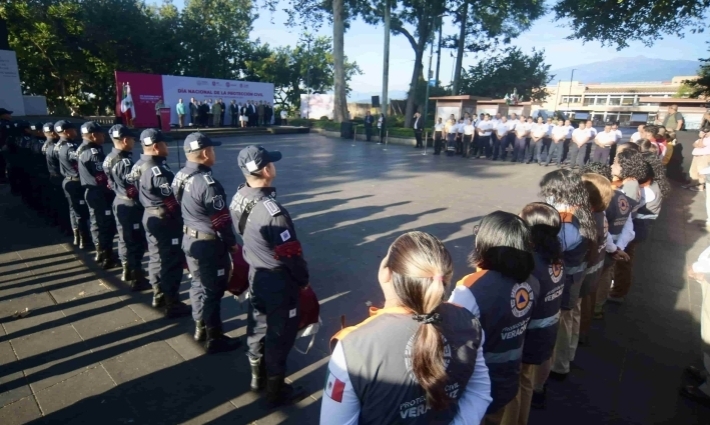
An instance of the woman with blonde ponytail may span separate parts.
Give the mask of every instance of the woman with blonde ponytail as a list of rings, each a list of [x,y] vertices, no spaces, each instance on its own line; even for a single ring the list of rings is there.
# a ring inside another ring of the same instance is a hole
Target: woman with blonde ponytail
[[[469,311],[444,301],[453,273],[452,259],[445,247],[436,237],[422,232],[409,232],[396,239],[381,264],[378,277],[385,299],[384,309],[370,308],[370,317],[358,325],[343,329],[333,337],[334,348],[329,364],[321,411],[321,424],[479,424],[490,402],[490,382],[481,347],[482,337],[480,323]]]

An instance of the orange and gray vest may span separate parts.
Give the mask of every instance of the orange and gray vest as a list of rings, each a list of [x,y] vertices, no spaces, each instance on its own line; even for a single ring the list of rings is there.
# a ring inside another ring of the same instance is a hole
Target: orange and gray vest
[[[515,397],[518,391],[525,333],[540,292],[540,285],[532,275],[524,282],[518,282],[496,271],[482,270],[464,277],[457,285],[464,285],[470,290],[480,311],[480,322],[485,334],[484,357],[490,374],[492,403],[488,407],[487,413],[497,412]]]
[[[539,295],[534,304],[531,319],[528,325],[524,345],[522,361],[527,364],[541,364],[551,357],[556,340],[560,312],[561,296],[563,292],[565,272],[563,265],[544,260],[539,254],[535,252],[535,268],[532,274],[538,281],[540,286]]]
[[[411,369],[414,338],[419,326],[434,326],[421,324],[413,319],[413,314],[405,308],[370,309],[370,317],[358,325],[344,329],[334,336],[332,340],[339,340],[345,356],[349,376],[361,406],[358,424],[450,424],[459,410],[457,401],[462,395],[474,371],[475,361],[481,338],[481,327],[477,318],[469,311],[453,304],[443,303],[436,310],[443,320],[437,325],[444,337],[444,361],[448,377],[445,389],[452,402],[447,410],[435,411],[428,407],[425,392],[417,382]]]

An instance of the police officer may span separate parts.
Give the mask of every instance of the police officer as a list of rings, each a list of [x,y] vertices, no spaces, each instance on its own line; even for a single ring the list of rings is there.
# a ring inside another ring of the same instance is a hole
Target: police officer
[[[114,223],[111,208],[111,203],[107,201],[110,191],[108,184],[108,178],[103,169],[103,163],[105,156],[103,149],[103,144],[105,140],[104,131],[100,125],[92,121],[87,121],[81,127],[81,136],[83,141],[77,150],[79,175],[90,215],[90,227],[91,235],[96,251],[95,259],[102,268],[107,269],[114,267],[113,249]]]
[[[62,185],[65,195],[69,205],[69,216],[74,238],[73,243],[83,249],[89,246],[88,233],[88,225],[89,213],[84,196],[84,190],[82,190],[79,174],[77,161],[78,159],[76,151],[78,146],[74,141],[77,134],[75,125],[68,121],[60,120],[54,124],[54,130],[59,136],[59,141],[55,146],[55,153],[60,165],[60,172],[64,179]]]
[[[182,229],[182,221],[180,207],[173,193],[171,185],[174,175],[167,164],[166,159],[168,153],[167,140],[159,129],[148,129],[141,132],[140,139],[143,147],[142,164],[133,166],[132,179],[138,183],[139,199],[144,208],[143,223],[148,241],[149,260],[148,273],[154,293],[152,305],[156,308],[162,308],[167,319],[190,315],[191,308],[179,301],[179,288],[182,277],[184,255],[181,249]]]
[[[275,162],[281,159],[281,152],[268,152],[263,147],[249,146],[240,151],[237,163],[248,181],[236,192],[230,205],[230,213],[244,241],[244,258],[249,265],[250,295],[247,335],[249,361],[252,369],[252,389],[257,390],[263,386],[265,368],[267,400],[272,405],[292,402],[299,394],[292,393],[284,383],[287,356],[294,343],[298,328],[299,320],[298,302],[300,289],[309,286],[309,272],[292,221],[287,211],[275,199],[276,191],[271,185],[276,176]]]
[[[182,216],[184,221],[182,246],[192,278],[190,293],[193,318],[196,322],[195,341],[205,341],[205,349],[208,354],[235,350],[239,345],[239,340],[230,338],[223,334],[220,307],[230,273],[231,263],[229,252],[237,250],[237,243],[226,203],[226,194],[221,184],[213,177],[211,167],[216,162],[214,146],[220,146],[221,142],[213,141],[203,134],[198,132],[187,135],[184,144],[187,161],[185,167],[177,173],[172,185],[172,189],[181,205]]]
[[[109,130],[109,135],[113,142],[114,146],[112,150],[106,157],[103,164],[104,171],[108,177],[115,196],[112,207],[117,226],[119,258],[122,264],[122,281],[129,283],[134,291],[142,289],[145,279],[141,263],[145,251],[144,244],[145,240],[142,219],[144,210],[138,199],[138,191],[130,177],[133,166],[132,153],[136,135],[132,130],[118,123]]]
[[[25,204],[32,208],[36,208],[32,201],[31,173],[32,165],[32,153],[31,148],[33,141],[31,126],[29,122],[23,120],[15,122],[16,131],[15,138],[17,146],[17,160],[15,165],[13,174],[17,180],[17,186],[22,199]]]
[[[24,131],[25,121],[16,121],[9,124],[9,134],[6,144],[3,149],[7,163],[7,175],[12,195],[18,196],[22,195],[21,185],[22,179],[22,157],[20,148],[21,142],[21,136]]]
[[[37,122],[30,125],[30,128],[32,132],[31,155],[32,168],[30,173],[31,189],[31,198],[35,208],[42,214],[50,225],[54,223],[51,212],[51,204],[49,198],[49,176],[44,155],[42,149],[45,139],[42,132],[43,124]]]
[[[45,162],[49,174],[50,206],[53,218],[63,232],[67,232],[71,234],[71,226],[69,218],[69,207],[62,189],[62,179],[58,155],[56,148],[59,142],[59,136],[54,130],[54,123],[48,122],[43,125],[42,130],[46,139],[41,149],[45,156]]]
[[[0,184],[8,183],[6,172],[6,161],[5,154],[6,150],[5,148],[11,133],[11,116],[13,112],[4,108],[0,108]]]

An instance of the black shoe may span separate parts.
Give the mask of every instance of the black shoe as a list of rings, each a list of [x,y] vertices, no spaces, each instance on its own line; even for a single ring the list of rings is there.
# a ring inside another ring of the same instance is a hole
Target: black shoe
[[[266,384],[266,376],[265,363],[262,358],[253,359],[249,356],[249,360],[251,371],[251,380],[250,387],[251,391],[256,392],[260,392],[265,388]]]
[[[127,263],[122,264],[122,268],[121,281],[125,282],[129,282],[133,280],[133,274]]]
[[[551,371],[549,375],[549,378],[557,381],[563,381],[567,378],[568,374],[569,373],[559,373],[552,371]]]
[[[79,248],[81,249],[85,249],[89,246],[88,239],[86,235],[80,232],[79,237]]]
[[[80,234],[79,230],[73,230],[73,245],[75,246],[79,246],[80,242]]]
[[[134,292],[150,289],[151,287],[148,282],[144,275],[143,269],[139,268],[131,270],[130,289]]]
[[[696,386],[686,386],[680,389],[680,395],[694,401],[704,405],[710,407],[710,397]]]
[[[114,254],[112,249],[107,249],[109,250],[103,250],[103,261],[101,262],[101,266],[104,270],[108,270],[114,268],[116,265]]]
[[[195,331],[193,337],[194,340],[198,342],[204,342],[206,337],[206,331],[204,323],[202,320],[199,320],[195,322]]]
[[[538,392],[533,390],[532,395],[531,407],[537,409],[545,409],[546,405],[546,386],[547,385],[543,386],[543,391]]]
[[[158,291],[154,291],[154,293],[151,305],[155,308],[160,308],[164,306],[165,304],[165,298],[163,293]]]
[[[205,350],[207,354],[214,354],[224,352],[230,352],[235,350],[241,346],[241,341],[237,338],[230,338],[223,333],[221,328],[207,328],[206,333]]]
[[[305,398],[307,395],[306,391],[300,387],[294,387],[284,382],[284,378],[283,374],[278,376],[268,377],[266,385],[266,397],[269,408],[274,408],[280,406],[295,404]]]
[[[164,312],[165,317],[169,319],[184,317],[191,315],[192,312],[191,307],[181,302],[177,297],[173,299],[168,297],[164,297],[165,299]]]
[[[704,383],[707,379],[708,375],[706,371],[700,368],[693,366],[689,366],[685,369],[685,373],[691,378],[699,383]]]

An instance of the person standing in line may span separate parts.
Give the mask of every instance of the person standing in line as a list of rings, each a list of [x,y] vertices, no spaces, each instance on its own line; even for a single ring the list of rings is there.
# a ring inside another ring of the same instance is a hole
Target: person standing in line
[[[476,148],[477,154],[479,159],[492,158],[491,145],[491,137],[494,127],[489,114],[485,114],[482,120],[477,124],[478,144]],[[477,158],[474,153],[474,158]]]
[[[162,117],[161,119],[160,109],[165,108],[166,106],[162,98],[158,98],[158,100],[155,105],[155,109],[157,120],[157,122],[158,128],[162,128]]]
[[[480,424],[490,401],[490,380],[481,345],[483,339],[480,323],[469,310],[442,301],[454,270],[452,260],[445,246],[435,237],[422,232],[410,232],[400,236],[393,242],[380,266],[378,277],[385,299],[385,308],[370,308],[370,317],[358,325],[340,330],[331,341],[332,353],[321,408],[321,424],[414,424],[425,423]]]
[[[195,127],[199,126],[198,119],[198,104],[196,101],[194,97],[190,99],[189,109],[191,120],[190,125]]]
[[[612,132],[610,123],[606,123],[604,129],[601,133],[598,133],[594,139],[592,155],[589,162],[609,163],[609,157],[611,150],[611,146],[616,143],[616,134]]]
[[[456,149],[456,131],[457,124],[454,118],[450,118],[445,124],[446,144],[446,150],[447,156],[454,156]]]
[[[283,126],[287,126],[288,124],[288,111],[287,113],[286,109],[282,109],[280,113],[281,121],[281,125]],[[371,124],[370,132],[370,136],[371,137],[372,130],[372,126]],[[367,139],[370,141],[370,138]]]
[[[239,118],[239,106],[237,105],[235,99],[230,102],[229,110],[230,114],[230,126],[234,127],[238,127],[240,125]]]
[[[370,111],[368,110],[364,118],[364,125],[366,137],[366,141],[370,143],[371,139],[373,131],[374,117],[372,116]],[[282,109],[282,113],[283,115],[283,111]],[[283,122],[283,117],[282,120]]]
[[[265,106],[263,101],[260,101],[257,107],[258,121],[257,126],[265,126],[265,120],[264,122],[265,114]]]
[[[265,386],[267,403],[272,406],[291,404],[307,396],[303,389],[296,389],[285,383],[287,357],[295,341],[300,318],[299,303],[299,292],[309,286],[309,271],[291,217],[283,206],[275,199],[276,191],[272,184],[277,175],[275,163],[281,159],[281,152],[268,152],[264,148],[251,145],[241,150],[238,157],[238,164],[246,179],[246,183],[241,185],[231,202],[229,208],[233,221],[244,242],[244,259],[250,265],[249,278],[250,282],[248,324],[247,329],[248,357],[252,373],[252,390],[258,391]]]
[[[218,103],[220,106],[219,122],[219,126],[222,127],[225,125],[225,119],[224,121],[225,113],[227,108],[223,100],[224,99],[219,98]]]
[[[90,229],[96,252],[95,260],[102,268],[107,269],[113,268],[115,264],[113,246],[115,223],[111,207],[113,200],[113,194],[109,186],[109,180],[103,168],[103,164],[105,157],[103,146],[105,139],[103,128],[95,122],[89,121],[81,125],[81,134],[83,142],[77,150],[78,168],[82,187],[85,191],[84,195],[90,216]]]
[[[413,126],[416,142],[415,149],[423,148],[422,139],[424,124],[424,119],[421,118],[421,114],[419,112],[415,112],[414,117],[414,121]]]
[[[186,109],[182,99],[179,99],[177,104],[176,107],[176,112],[178,116],[178,122],[179,128],[183,128],[184,126],[185,117]]]
[[[637,144],[638,144],[640,140],[644,138],[644,133],[645,133],[644,129],[645,125],[642,124],[637,127],[637,131],[633,133],[630,137],[630,142]]]
[[[508,136],[510,129],[506,116],[502,116],[497,124],[494,128],[495,133],[492,137],[493,141],[493,147],[492,152],[493,155],[492,160],[498,160],[499,156],[502,161],[506,161],[507,151],[507,144]]]
[[[69,206],[62,190],[62,177],[58,154],[59,135],[54,130],[54,123],[48,122],[43,125],[43,130],[46,140],[42,148],[42,150],[45,155],[49,177],[49,183],[51,187],[50,199],[50,203],[60,228],[64,232],[71,234],[72,229],[69,214]]]
[[[76,151],[79,145],[74,142],[77,135],[76,128],[72,122],[61,120],[54,124],[54,130],[59,136],[59,141],[55,147],[55,154],[59,160],[61,174],[64,178],[62,185],[69,207],[69,211],[70,221],[74,237],[73,244],[81,249],[88,248],[90,239],[88,235],[88,229],[89,213],[84,196],[84,190],[82,190],[79,174],[77,161],[78,159]]]
[[[456,155],[463,155],[463,146],[464,128],[465,126],[463,117],[462,119],[461,117],[456,125]]]
[[[569,155],[567,165],[573,169],[580,168],[585,165],[586,145],[590,139],[590,132],[586,131],[586,122],[580,122],[578,128],[573,131],[572,138],[570,145]]]
[[[148,241],[149,262],[148,266],[149,278],[153,291],[152,307],[161,309],[166,318],[176,318],[190,315],[192,309],[179,300],[179,288],[182,279],[184,256],[180,243],[183,233],[180,206],[175,198],[171,185],[174,175],[167,164],[166,158],[168,154],[167,139],[159,129],[146,129],[141,133],[140,138],[143,149],[140,165],[135,164],[132,171],[133,179],[138,186],[140,203],[144,206],[143,225]]]
[[[524,163],[527,149],[527,141],[530,129],[531,129],[531,120],[529,117],[526,123],[521,119],[520,123],[516,125],[514,137],[515,137],[515,141],[513,149],[513,157],[511,162],[516,163],[514,162]]]
[[[119,257],[122,264],[122,281],[129,283],[132,291],[138,291],[144,289],[146,282],[141,262],[145,252],[145,237],[142,225],[143,207],[138,201],[138,191],[130,177],[133,166],[132,153],[135,141],[136,134],[126,127],[120,124],[112,127],[109,132],[114,148],[104,161],[103,168],[111,183],[115,196],[112,207],[116,222],[118,237],[118,247]]]
[[[463,144],[463,158],[470,158],[471,152],[471,144],[473,140],[473,137],[475,133],[475,127],[473,122],[469,119],[467,122],[466,120],[464,125]]]
[[[218,101],[213,104],[212,107],[212,125],[215,127],[220,127],[221,125],[220,121],[222,112],[222,108],[221,104],[218,99]]]
[[[557,155],[557,166],[561,168],[565,140],[568,134],[571,124],[569,120],[566,120],[563,125],[555,126],[552,130],[552,134],[551,143],[548,152],[547,161],[545,162],[545,166],[549,166],[552,161],[553,156]]]
[[[575,129],[571,121],[568,119],[564,122],[568,132],[565,138],[563,147],[562,160],[562,166],[566,165],[569,155],[570,149],[570,145],[572,141],[572,136]]]
[[[528,149],[528,154],[526,164],[531,164],[535,159],[539,165],[542,165],[541,155],[544,144],[544,138],[546,137],[548,128],[542,117],[538,117],[536,122],[531,129],[531,140]]]
[[[682,114],[678,112],[678,104],[673,104],[668,107],[667,114],[663,122],[662,126],[670,130],[678,131],[685,130],[685,121]]]
[[[434,155],[440,155],[445,132],[445,125],[440,117],[435,125],[434,130]]]
[[[623,134],[619,127],[619,123],[613,122],[611,130],[615,135],[615,143],[611,147],[609,159],[608,164],[610,165],[614,162],[615,154],[616,156],[617,146],[626,142],[623,142]]]
[[[379,136],[379,142],[380,144],[385,143],[386,135],[386,120],[385,116],[382,112],[378,118],[377,125]]]

